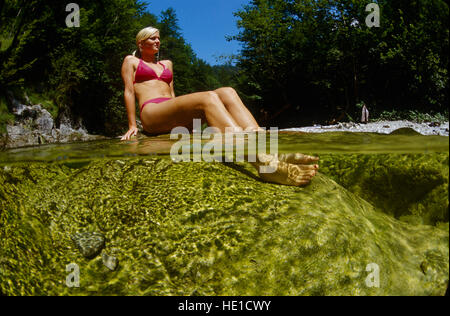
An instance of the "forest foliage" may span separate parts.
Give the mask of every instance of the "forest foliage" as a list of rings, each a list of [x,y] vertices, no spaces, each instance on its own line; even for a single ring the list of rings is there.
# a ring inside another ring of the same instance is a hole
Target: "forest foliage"
[[[448,5],[442,0],[377,0],[380,10],[380,27],[367,27],[364,21],[369,13],[364,10],[370,1],[355,0],[252,0],[235,14],[238,19],[239,34],[229,34],[229,40],[238,40],[242,45],[242,51],[235,56],[236,65],[212,66],[197,57],[192,46],[184,39],[175,11],[170,8],[160,13],[148,11],[148,3],[135,0],[77,0],[80,10],[80,27],[66,27],[66,2],[55,0],[0,0],[0,125],[11,119],[11,114],[6,112],[7,95],[10,91],[20,98],[23,91],[44,96],[57,107],[56,116],[66,113],[82,118],[89,132],[115,136],[127,129],[126,113],[123,100],[123,84],[120,74],[123,58],[135,51],[135,36],[141,28],[152,25],[160,29],[162,38],[161,59],[171,59],[174,65],[176,95],[216,89],[221,86],[233,86],[261,123],[284,127],[356,117],[361,103],[365,102],[373,114],[388,110],[416,110],[426,112],[444,112],[448,106],[448,58],[449,54]]]
[[[163,41],[160,59],[171,59],[175,66],[175,91],[178,96],[196,91],[215,89],[230,82],[222,82],[220,73],[229,66],[211,66],[197,57],[192,47],[186,42],[181,33],[175,11],[170,8],[157,15],[147,12],[147,3],[131,0],[103,0],[97,1],[77,0],[80,10],[80,27],[67,27],[66,18],[71,11],[66,11],[66,2],[54,0],[0,0],[0,39],[1,43],[0,58],[0,95],[6,100],[7,91],[13,92],[17,98],[21,98],[24,91],[34,94],[38,93],[51,99],[59,107],[59,114],[68,113],[76,117],[81,117],[89,132],[110,135],[117,135],[128,128],[123,98],[123,82],[120,74],[123,59],[136,49],[135,38],[138,31],[147,26],[154,26],[160,29]],[[231,77],[225,76],[226,81]]]
[[[243,45],[238,65],[245,77],[245,92],[259,101],[261,109],[268,112],[270,118],[284,122],[290,119],[289,124],[299,124],[301,120],[321,122],[325,119],[355,117],[360,116],[360,105],[363,101],[374,114],[387,110],[418,110],[424,112],[445,112],[448,106],[449,12],[448,4],[441,0],[378,0],[380,27],[368,27],[365,22],[371,11],[366,11],[366,5],[376,1],[358,0],[320,0],[312,1],[290,0],[255,0],[235,14],[239,19],[240,33],[230,38],[240,41]]]

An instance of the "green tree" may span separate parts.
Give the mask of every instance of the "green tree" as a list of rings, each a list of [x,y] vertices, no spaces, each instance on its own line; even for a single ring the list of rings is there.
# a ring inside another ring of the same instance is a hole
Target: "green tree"
[[[169,59],[173,61],[175,70],[175,90],[177,95],[216,88],[224,81],[219,78],[227,71],[216,72],[214,68],[197,58],[192,48],[183,38],[175,11],[170,8],[162,12],[159,18],[147,10],[147,2],[132,0],[107,0],[96,1],[80,0],[76,2],[80,9],[80,27],[66,27],[66,3],[56,0],[1,0],[0,5],[0,126],[0,130],[6,122],[11,121],[12,115],[8,113],[6,91],[16,93],[15,98],[20,98],[24,91],[32,91],[50,98],[51,104],[56,104],[58,115],[57,123],[64,116],[69,115],[76,120],[80,118],[91,133],[103,134],[115,136],[126,129],[126,114],[123,98],[123,82],[120,74],[123,59],[136,49],[135,37],[139,30],[148,26],[156,26],[161,30],[162,46],[160,59]]]
[[[389,107],[422,109],[428,111],[443,109],[448,101],[448,5],[440,0],[394,1],[377,1],[381,9],[381,28],[370,28],[365,25],[366,5],[372,1],[354,0],[254,0],[235,14],[238,18],[239,33],[232,38],[241,42],[243,49],[238,64],[244,78],[241,89],[251,96],[257,106],[270,113],[269,117],[275,118],[278,124],[296,125],[331,119],[343,119],[349,114],[356,117],[358,109],[355,105],[365,99],[376,112]]]
[[[175,10],[173,8],[169,8],[161,13],[158,25],[161,35],[161,46],[160,59],[167,59],[172,60],[174,67],[174,86],[176,95],[182,95],[200,91],[214,90],[224,85],[231,85],[231,78],[225,76],[226,71],[223,68],[221,72],[215,71],[213,67],[197,57],[191,45],[186,42],[181,33],[181,29],[179,26]],[[229,77],[232,70],[227,74]]]

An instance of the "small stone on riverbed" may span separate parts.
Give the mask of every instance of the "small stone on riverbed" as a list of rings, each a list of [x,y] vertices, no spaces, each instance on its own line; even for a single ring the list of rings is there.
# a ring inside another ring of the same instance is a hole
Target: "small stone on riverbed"
[[[102,261],[105,266],[112,271],[115,271],[118,265],[118,260],[117,258],[113,256],[109,256],[104,250],[102,253]]]
[[[100,233],[94,232],[80,232],[82,233],[77,233],[71,236],[71,238],[78,248],[83,256],[89,259],[91,259],[97,256],[105,246],[105,240],[104,236]]]

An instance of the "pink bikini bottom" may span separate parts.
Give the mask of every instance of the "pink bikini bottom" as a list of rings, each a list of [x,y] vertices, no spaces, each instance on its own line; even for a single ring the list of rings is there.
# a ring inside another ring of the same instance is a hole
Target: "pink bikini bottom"
[[[172,99],[170,98],[154,98],[156,99],[152,99],[145,102],[144,103],[141,108],[140,110],[140,114],[141,116],[142,111],[147,104],[152,103],[157,103],[155,104],[161,103],[165,101]]]

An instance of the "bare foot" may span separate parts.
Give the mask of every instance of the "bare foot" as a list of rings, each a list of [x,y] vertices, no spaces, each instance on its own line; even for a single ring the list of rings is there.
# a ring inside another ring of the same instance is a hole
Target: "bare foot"
[[[310,156],[299,153],[290,153],[288,154],[282,154],[278,156],[278,160],[284,162],[293,164],[302,165],[313,163],[315,163],[319,161],[319,157]]]
[[[300,154],[293,154],[283,155],[279,157],[276,155],[258,154],[258,163],[254,164],[261,178],[266,181],[280,184],[296,186],[306,185],[310,183],[311,179],[316,175],[318,168],[318,164],[312,165],[307,163],[319,161],[317,157],[313,157]],[[261,172],[261,167],[265,167],[267,170],[275,172]],[[282,158],[285,161],[281,161]]]

